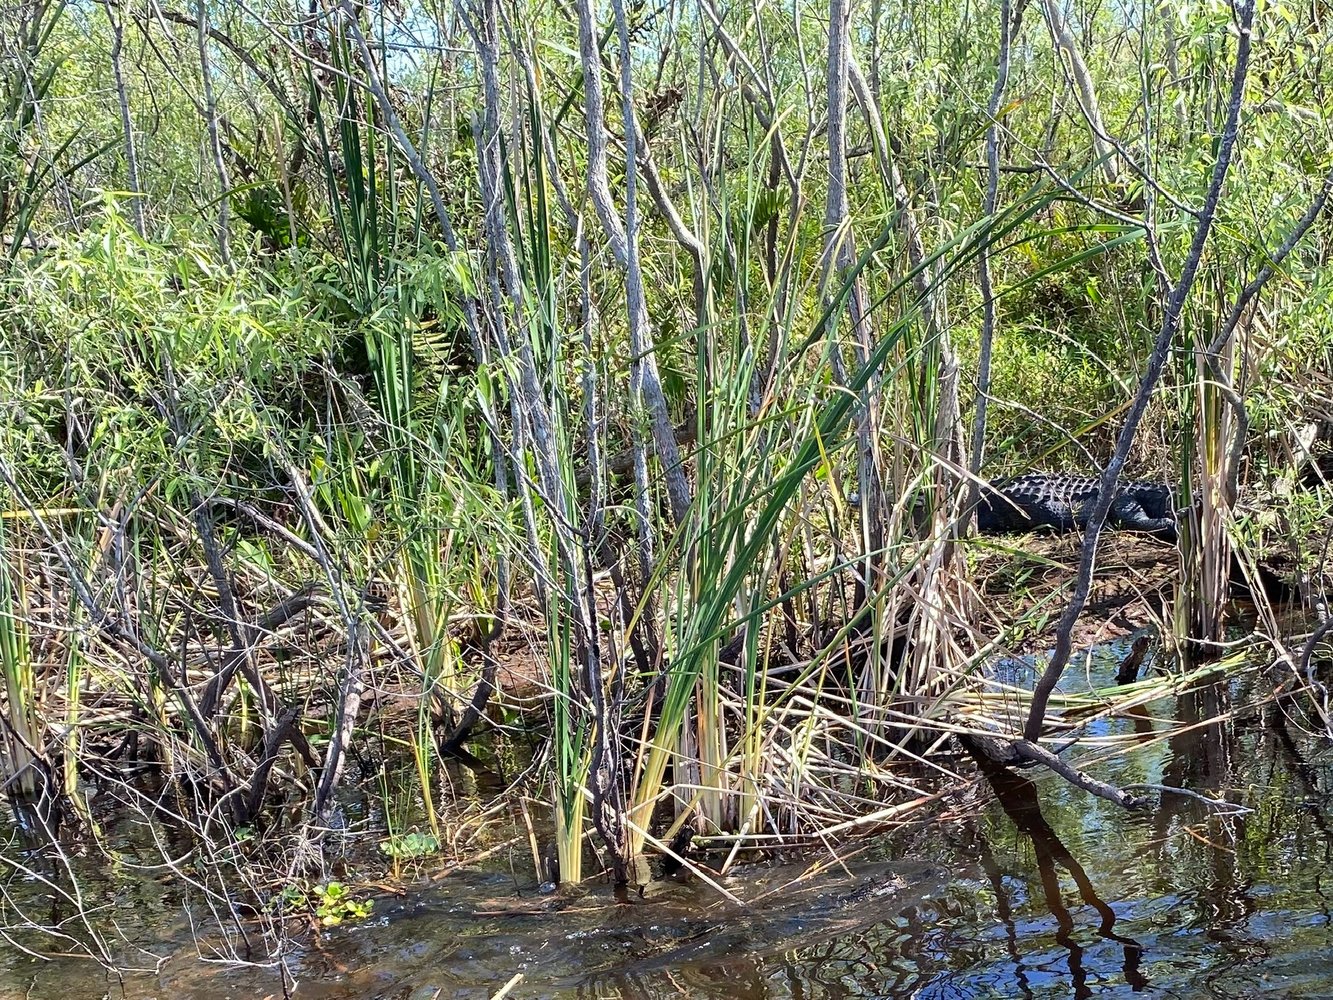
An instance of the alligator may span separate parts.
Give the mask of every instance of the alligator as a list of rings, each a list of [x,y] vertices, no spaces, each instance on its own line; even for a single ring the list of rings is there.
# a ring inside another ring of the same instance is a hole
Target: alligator
[[[1100,492],[1100,480],[1093,477],[1036,472],[1021,476],[984,488],[977,509],[977,529],[982,534],[994,534],[1029,531],[1043,526],[1066,532],[1085,528]],[[1177,540],[1177,523],[1171,487],[1164,483],[1149,481],[1125,481],[1118,485],[1106,522],[1111,527],[1151,534],[1170,542]]]

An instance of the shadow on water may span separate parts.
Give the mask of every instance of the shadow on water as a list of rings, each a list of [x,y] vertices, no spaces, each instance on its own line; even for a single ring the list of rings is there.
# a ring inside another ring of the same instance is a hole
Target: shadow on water
[[[1133,817],[1045,776],[1036,781],[1005,771],[987,774],[997,799],[968,831],[980,877],[971,884],[960,867],[955,882],[973,907],[948,937],[951,958],[922,997],[1178,996],[1183,997],[1333,997],[1333,919],[1330,915],[1329,875],[1333,838],[1327,814],[1333,803],[1333,748],[1327,739],[1303,733],[1279,705],[1236,713],[1232,706],[1250,703],[1252,693],[1235,681],[1206,685],[1147,707],[1130,719],[1108,723],[1102,733],[1137,734],[1143,747],[1094,769],[1099,776],[1120,784],[1147,783],[1184,788],[1248,806],[1248,815],[1218,815],[1190,796],[1166,794],[1151,812]]]
[[[1333,910],[1328,892],[1333,858],[1333,748],[1274,705],[1237,713],[1232,706],[1252,703],[1251,674],[1152,703],[1126,718],[1097,722],[1092,734],[1133,737],[1139,746],[1098,762],[1094,749],[1080,763],[1108,781],[1183,787],[1250,807],[1245,815],[1217,815],[1195,798],[1169,794],[1151,811],[1133,816],[1040,773],[983,772],[992,794],[986,807],[967,819],[942,821],[874,843],[842,867],[802,880],[802,865],[770,865],[737,872],[725,883],[743,902],[727,903],[699,883],[660,881],[640,897],[616,905],[604,888],[542,896],[534,882],[502,871],[463,871],[409,901],[382,901],[368,924],[338,929],[290,958],[301,998],[488,998],[518,976],[511,998],[662,998],[1023,997],[1333,997]],[[159,925],[145,928],[155,954],[173,956],[153,975],[126,978],[125,996],[197,999],[282,995],[276,973],[201,964],[183,926],[158,903]],[[0,995],[75,1000],[108,994],[106,984],[90,984],[91,963],[36,963],[0,945]],[[1110,684],[1121,651],[1112,647],[1087,677],[1091,685]]]
[[[1041,809],[1036,783],[988,762],[981,765],[1000,805],[1018,833],[1028,838],[1045,908],[1056,922],[1055,942],[1068,952],[1068,976],[1073,997],[1092,996],[1083,959],[1084,950],[1077,942],[1078,921],[1065,903],[1061,875],[1062,870],[1075,885],[1080,900],[1094,911],[1098,922],[1095,932],[1100,939],[1123,945],[1122,973],[1124,982],[1137,991],[1149,985],[1139,968],[1144,948],[1135,940],[1116,933],[1117,912],[1098,895],[1092,879],[1048,823]],[[978,836],[979,861],[995,897],[995,916],[1004,927],[1006,949],[1012,961],[1019,995],[1033,996],[1005,875],[986,836]]]

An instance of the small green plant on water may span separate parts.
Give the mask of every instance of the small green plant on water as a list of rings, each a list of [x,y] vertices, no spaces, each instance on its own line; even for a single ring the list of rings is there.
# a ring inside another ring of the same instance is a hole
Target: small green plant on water
[[[435,854],[440,850],[440,840],[434,834],[413,832],[412,833],[391,835],[389,839],[379,844],[380,853],[397,860],[415,860]]]
[[[373,900],[360,900],[353,898],[348,888],[340,881],[332,881],[325,884],[319,884],[307,889],[294,885],[288,886],[272,901],[271,908],[282,911],[292,911],[313,908],[321,924],[327,927],[338,926],[346,920],[360,921],[368,918],[373,907]]]
[[[373,900],[357,900],[351,897],[350,892],[341,882],[332,881],[324,885],[315,886],[314,893],[316,905],[315,912],[324,926],[337,926],[346,919],[363,920],[369,917],[373,904]]]
[[[305,892],[299,887],[293,885],[284,887],[278,895],[269,901],[268,907],[271,911],[282,912],[304,908],[307,904],[308,898]]]

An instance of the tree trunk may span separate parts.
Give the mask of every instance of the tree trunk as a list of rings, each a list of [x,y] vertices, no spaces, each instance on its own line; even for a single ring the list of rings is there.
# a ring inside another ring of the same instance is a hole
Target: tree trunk
[[[197,40],[201,72],[205,114],[209,137],[210,150],[219,182],[218,221],[217,238],[219,253],[224,265],[230,268],[232,264],[230,248],[230,184],[220,136],[216,101],[212,81],[212,73],[208,49],[209,32],[206,0],[198,0],[196,20]]]
[[[1098,543],[1129,452],[1150,399],[1162,373],[1187,300],[1195,282],[1202,256],[1212,229],[1223,186],[1234,155],[1251,49],[1254,0],[1244,0],[1237,9],[1239,36],[1226,122],[1220,137],[1216,161],[1196,227],[1178,280],[1170,291],[1159,332],[1136,395],[1118,437],[1116,448],[1101,478],[1098,499],[1089,517],[1072,599],[1058,624],[1054,652],[1034,690],[1023,737],[1033,743],[1040,737],[1047,704],[1072,654],[1072,633],[1089,596]],[[1147,230],[1150,247],[1155,247],[1155,232]]]
[[[110,56],[123,132],[124,154],[126,159],[127,185],[130,192],[133,224],[138,235],[143,239],[146,231],[138,162],[127,89],[124,78],[122,59],[124,24],[109,0],[103,0],[112,33],[112,43]]]
[[[827,75],[829,178],[825,217],[825,241],[822,283],[825,308],[832,307],[840,293],[845,274],[849,275],[857,259],[847,191],[846,111],[850,73],[849,0],[831,0]],[[882,483],[875,430],[878,423],[878,382],[862,388],[856,434],[862,534],[862,574],[858,584],[858,604],[881,589],[885,524]],[[849,290],[847,310],[854,345],[853,359],[858,366],[867,360],[871,337],[865,313],[864,289],[858,276]],[[830,325],[829,357],[835,378],[845,386],[851,379],[837,337],[838,323]]]
[[[1064,56],[1065,64],[1076,88],[1080,108],[1090,132],[1093,148],[1107,183],[1116,184],[1119,172],[1116,153],[1103,122],[1092,76],[1080,53],[1077,43],[1060,7],[1060,0],[1042,0],[1042,7],[1056,47]]]
[[[684,524],[693,500],[682,462],[655,358],[655,346],[649,325],[637,244],[636,167],[632,126],[627,132],[627,220],[635,223],[632,230],[622,223],[612,202],[607,169],[607,137],[597,35],[597,22],[592,0],[576,0],[588,144],[587,182],[593,205],[617,262],[626,271],[628,315],[631,355],[630,378],[630,402],[635,418],[642,414],[649,426],[657,454],[662,466],[672,520],[678,526]],[[626,121],[633,120],[633,95],[630,69],[627,58],[622,69],[622,104]],[[635,426],[636,436],[642,429]]]

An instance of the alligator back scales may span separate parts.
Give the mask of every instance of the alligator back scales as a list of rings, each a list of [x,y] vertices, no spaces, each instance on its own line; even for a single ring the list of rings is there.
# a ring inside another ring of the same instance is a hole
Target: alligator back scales
[[[977,510],[978,531],[992,534],[1027,531],[1042,527],[1063,531],[1084,529],[1100,492],[1100,480],[1092,477],[1037,472],[1028,474],[984,488]],[[1171,487],[1165,483],[1146,481],[1126,481],[1119,484],[1107,518],[1107,524],[1118,528],[1149,533],[1174,542],[1177,530]]]

